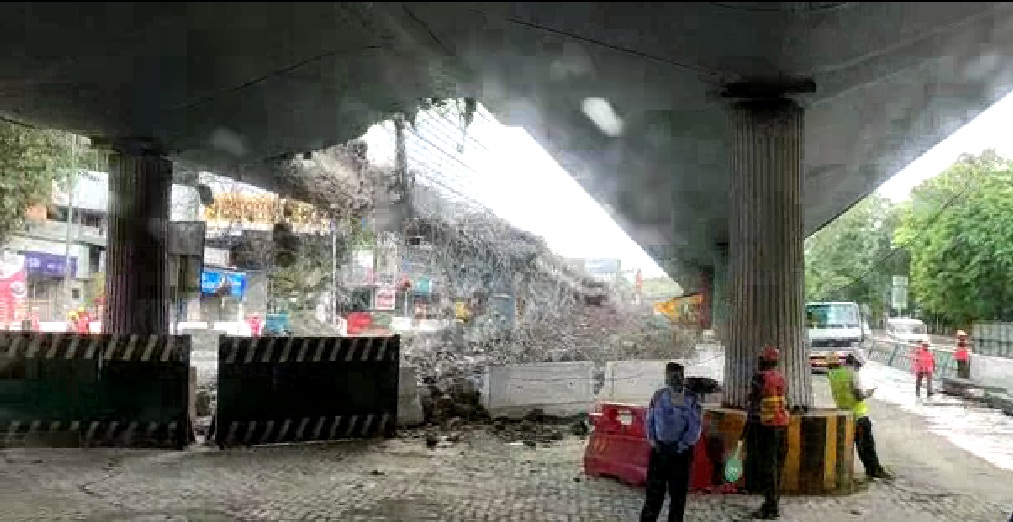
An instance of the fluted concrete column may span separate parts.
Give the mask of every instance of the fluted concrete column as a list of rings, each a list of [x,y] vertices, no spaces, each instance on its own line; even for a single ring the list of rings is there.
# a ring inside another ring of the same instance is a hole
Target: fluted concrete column
[[[172,176],[171,162],[160,156],[142,153],[135,155],[114,154],[110,157],[109,180],[109,227],[106,269],[106,305],[103,324],[104,332],[115,334],[165,334],[169,332],[169,317],[170,311],[167,245]]]
[[[812,402],[812,388],[804,328],[804,266],[801,162],[803,150],[803,110],[791,100],[778,99],[738,103],[732,110],[733,132],[731,210],[729,256],[729,329],[725,373],[726,401],[728,406],[745,408],[750,377],[755,370],[759,351],[766,345],[777,345],[781,351],[781,365],[789,384],[788,405],[809,407]]]
[[[711,315],[712,327],[718,340],[722,345],[727,346],[728,306],[728,273],[727,258],[721,262],[716,264],[713,270],[713,277],[711,301]]]

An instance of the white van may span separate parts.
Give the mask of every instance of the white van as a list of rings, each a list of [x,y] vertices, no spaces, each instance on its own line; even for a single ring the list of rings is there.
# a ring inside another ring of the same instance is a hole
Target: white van
[[[886,321],[886,333],[890,341],[904,343],[910,345],[917,344],[923,342],[929,342],[929,337],[927,333],[927,328],[922,320],[911,318],[891,318]]]

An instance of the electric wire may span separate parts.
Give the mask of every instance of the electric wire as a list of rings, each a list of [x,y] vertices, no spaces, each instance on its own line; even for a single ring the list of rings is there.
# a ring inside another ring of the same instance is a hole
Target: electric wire
[[[870,268],[857,277],[851,278],[851,282],[845,285],[828,290],[821,293],[821,299],[826,299],[835,294],[853,287],[862,282],[880,269],[882,264],[894,258],[902,249],[893,249],[873,262]],[[965,184],[963,189],[949,197],[923,225],[928,226],[932,225],[941,218],[943,214],[959,200],[967,197],[971,192],[971,188],[977,188],[979,184],[976,179],[974,182]],[[952,245],[957,237],[953,237],[949,240],[948,247]]]

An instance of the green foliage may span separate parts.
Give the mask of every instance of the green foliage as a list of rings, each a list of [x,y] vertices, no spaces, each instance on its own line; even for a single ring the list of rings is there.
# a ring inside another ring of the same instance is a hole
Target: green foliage
[[[298,243],[296,251],[292,253],[291,264],[275,269],[270,275],[271,292],[274,297],[288,301],[291,308],[298,310],[312,308],[313,302],[317,295],[328,290],[331,280],[331,265],[330,236],[303,236]],[[295,298],[295,302],[289,301]]]
[[[951,325],[967,325],[977,319],[1007,319],[1012,315],[1013,293],[1013,196],[1013,163],[997,156],[993,151],[987,151],[978,157],[966,155],[937,177],[927,180],[912,191],[911,201],[905,205],[895,239],[897,244],[905,246],[911,252],[911,273],[910,290],[924,311],[941,318]]]
[[[270,275],[271,294],[274,298],[286,301],[286,308],[300,310],[315,307],[315,298],[321,293],[329,291],[332,280],[332,240],[330,234],[297,236],[289,231],[281,234],[281,242],[276,228],[274,242],[276,268]],[[358,219],[347,219],[340,223],[338,229],[345,232],[340,233],[337,242],[337,256],[340,268],[349,257],[351,250],[375,247],[375,236],[372,231],[365,228]]]
[[[82,146],[74,147],[72,135],[63,132],[37,129],[8,122],[0,122],[0,243],[4,242],[10,233],[22,222],[25,211],[29,206],[46,202],[51,194],[53,180],[64,181],[72,166],[82,169],[103,170],[107,167],[105,153]]]
[[[805,241],[806,265],[806,298],[810,301],[823,301],[830,300],[851,301],[869,305],[874,317],[878,318],[885,309],[892,276],[906,274],[905,255],[892,249],[892,239],[898,219],[896,209],[888,199],[873,194],[860,202],[828,225],[811,236]]]

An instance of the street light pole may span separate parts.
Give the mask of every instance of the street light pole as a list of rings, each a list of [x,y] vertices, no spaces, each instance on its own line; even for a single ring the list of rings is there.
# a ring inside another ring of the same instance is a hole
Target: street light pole
[[[64,291],[65,313],[69,314],[72,307],[72,287],[71,252],[75,187],[77,176],[77,163],[76,159],[77,151],[77,135],[71,135],[70,162],[70,168],[67,177],[67,210],[65,244],[64,269]]]
[[[337,258],[337,221],[332,213],[331,224],[331,251],[332,255],[331,264],[331,275],[332,279],[331,283],[330,300],[330,322],[332,326],[337,325],[337,312],[336,307],[338,293],[337,288],[338,265]]]

